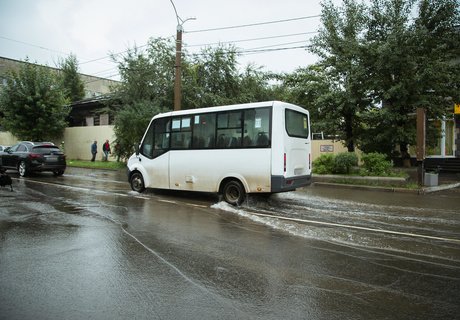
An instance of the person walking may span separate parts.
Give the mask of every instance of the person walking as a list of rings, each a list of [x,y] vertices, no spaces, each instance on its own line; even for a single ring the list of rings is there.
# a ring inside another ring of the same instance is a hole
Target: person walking
[[[102,147],[104,155],[104,156],[103,160],[106,161],[108,160],[108,154],[110,154],[111,153],[110,146],[108,138],[104,144],[103,145],[103,149]]]
[[[94,141],[92,145],[91,146],[91,151],[92,155],[91,162],[94,162],[96,157],[97,151],[97,141]]]

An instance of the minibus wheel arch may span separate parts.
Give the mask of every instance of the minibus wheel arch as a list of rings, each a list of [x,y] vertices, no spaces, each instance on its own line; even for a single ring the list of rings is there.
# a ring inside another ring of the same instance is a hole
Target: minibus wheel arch
[[[220,185],[219,192],[223,197],[224,201],[232,205],[239,205],[245,200],[246,196],[246,192],[244,187],[242,183],[239,179],[233,178],[225,178]]]
[[[145,185],[145,184],[143,176],[138,170],[134,171],[130,174],[130,180],[129,178],[130,185],[133,191],[135,191],[141,193],[146,190]]]

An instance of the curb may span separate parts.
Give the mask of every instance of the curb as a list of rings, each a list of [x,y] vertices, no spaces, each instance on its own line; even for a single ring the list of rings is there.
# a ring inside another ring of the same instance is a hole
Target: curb
[[[315,182],[311,184],[315,186],[338,188],[343,188],[359,190],[381,191],[384,192],[393,192],[419,194],[426,194],[441,191],[447,190],[455,188],[460,187],[460,183],[456,183],[443,185],[434,187],[426,187],[418,189],[412,189],[392,187],[388,187],[368,186],[360,185],[346,184],[323,182]]]
[[[369,190],[373,191],[392,192],[408,193],[419,194],[420,189],[409,189],[405,188],[389,187],[367,186],[363,185],[343,184],[338,183],[320,182],[314,182],[313,185],[318,186],[336,188],[343,188],[359,190]]]
[[[369,190],[387,192],[414,193],[412,194],[426,194],[446,190],[460,187],[460,182],[456,183],[452,183],[430,187],[426,187],[411,189],[396,186],[392,187],[378,186],[355,184],[351,181],[362,181],[377,182],[399,184],[405,184],[407,179],[399,177],[385,177],[363,176],[352,176],[330,175],[314,175],[312,178],[312,185],[322,186],[327,187],[344,188],[360,190]],[[350,184],[337,182],[328,182],[330,180],[345,179],[352,182]]]
[[[460,187],[460,183],[454,183],[450,184],[441,185],[433,187],[428,187],[420,189],[420,193],[429,193],[446,190],[455,188]]]

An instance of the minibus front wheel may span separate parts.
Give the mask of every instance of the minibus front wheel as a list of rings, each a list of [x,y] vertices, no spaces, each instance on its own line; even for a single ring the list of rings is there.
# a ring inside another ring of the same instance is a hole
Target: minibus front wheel
[[[228,180],[224,185],[222,191],[223,199],[228,203],[232,205],[238,206],[239,205],[243,202],[246,196],[245,190],[243,186],[240,181],[236,180]]]
[[[132,173],[130,179],[130,183],[132,190],[137,192],[141,193],[145,190],[145,186],[143,177],[141,173],[136,171],[137,172]]]

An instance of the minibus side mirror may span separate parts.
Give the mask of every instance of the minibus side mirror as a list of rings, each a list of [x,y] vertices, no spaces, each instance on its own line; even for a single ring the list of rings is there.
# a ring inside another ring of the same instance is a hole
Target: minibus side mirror
[[[139,149],[139,145],[136,144],[135,147],[135,152],[136,156],[139,156],[139,152],[140,154]]]

